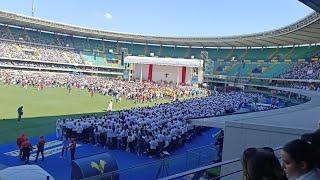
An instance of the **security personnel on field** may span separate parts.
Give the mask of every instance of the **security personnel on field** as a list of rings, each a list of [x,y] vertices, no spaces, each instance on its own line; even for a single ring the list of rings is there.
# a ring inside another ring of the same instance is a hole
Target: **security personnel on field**
[[[71,160],[74,160],[75,158],[76,145],[76,141],[75,138],[71,138],[71,143],[69,147],[71,155]]]
[[[45,141],[44,136],[40,136],[39,141],[37,145],[37,153],[36,157],[35,162],[37,162],[40,152],[41,153],[42,159],[43,162],[44,160],[44,147],[46,142]]]
[[[25,160],[25,164],[28,164],[30,156],[30,152],[32,151],[32,145],[30,141],[29,141],[27,137],[24,142],[23,142],[21,146],[23,155],[23,160]]]

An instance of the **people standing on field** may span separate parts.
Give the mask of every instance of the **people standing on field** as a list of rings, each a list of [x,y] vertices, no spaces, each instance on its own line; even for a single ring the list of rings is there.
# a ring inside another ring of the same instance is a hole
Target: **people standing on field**
[[[71,160],[74,160],[75,158],[76,146],[76,142],[75,138],[71,138],[71,142],[69,146],[70,151],[71,155]]]
[[[24,133],[22,134],[18,137],[16,142],[19,150],[19,157],[21,161],[23,159],[22,144],[25,140],[27,138],[25,134]]]
[[[37,162],[40,152],[42,157],[42,163],[44,160],[44,148],[46,141],[45,143],[45,139],[44,136],[40,136],[37,146],[37,153],[36,157],[35,162]]]
[[[114,101],[110,100],[108,106],[107,111],[112,111],[113,109],[113,102]]]
[[[91,98],[94,96],[94,91],[95,91],[94,87],[90,87],[92,88],[89,88],[89,90]]]
[[[30,152],[31,152],[33,148],[31,142],[27,139],[29,138],[25,138],[25,139],[21,146],[22,149],[23,157],[22,159],[25,160],[25,164],[28,164],[30,156]]]
[[[68,94],[71,95],[71,83],[69,82],[68,81],[67,86]]]
[[[181,86],[176,86],[175,84],[164,82],[145,82],[125,81],[114,78],[101,77],[95,76],[70,76],[70,74],[63,73],[43,72],[40,73],[27,71],[7,70],[0,70],[0,82],[3,82],[7,84],[20,85],[24,87],[34,87],[40,90],[48,87],[57,88],[62,87],[67,89],[67,93],[71,95],[72,86],[73,87],[87,90],[92,98],[95,92],[104,95],[110,95],[115,97],[117,102],[121,102],[121,97],[132,100],[144,102],[149,102],[166,97],[171,98],[175,95],[178,100],[181,96],[190,97],[201,94],[205,95],[208,91],[204,89],[187,85]]]
[[[17,109],[18,115],[18,122],[20,122],[23,114],[23,106],[21,106]]]
[[[60,157],[61,158],[65,159],[67,155],[67,152],[69,147],[69,143],[68,138],[66,134],[65,133],[62,137],[62,147],[63,145]]]
[[[116,96],[116,102],[120,102],[121,100],[120,93],[117,93]]]

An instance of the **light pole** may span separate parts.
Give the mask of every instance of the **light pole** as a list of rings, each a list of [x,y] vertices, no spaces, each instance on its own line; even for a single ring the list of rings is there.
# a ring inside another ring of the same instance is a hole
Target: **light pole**
[[[34,4],[35,4],[34,1],[36,0],[32,0],[32,17],[34,17],[34,9],[35,11]]]

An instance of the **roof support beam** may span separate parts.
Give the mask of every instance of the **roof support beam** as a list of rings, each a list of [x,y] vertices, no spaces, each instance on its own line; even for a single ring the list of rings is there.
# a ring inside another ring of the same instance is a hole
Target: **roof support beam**
[[[320,33],[315,33],[309,32],[304,34],[298,33],[300,32],[296,32],[292,34],[296,34],[300,36],[309,37],[313,39],[318,38],[320,37]],[[319,36],[314,36],[310,34],[314,34]],[[306,35],[309,34],[311,35]]]
[[[275,42],[269,41],[272,39],[270,38],[269,37],[267,41],[266,39],[268,38],[264,39],[258,39],[261,41],[267,42],[271,44],[275,44],[273,45],[278,46],[282,45],[277,42]]]
[[[262,47],[266,46],[260,43],[255,42],[257,41],[248,40],[244,40],[250,42],[251,44],[255,44],[255,46],[252,46],[248,45],[248,47]]]
[[[277,39],[281,37],[282,36],[280,36],[276,37],[271,37],[274,39],[278,41],[282,41],[286,43],[286,44],[293,45],[295,44],[291,41],[284,40],[282,39]],[[283,47],[283,44],[282,45]]]
[[[311,40],[316,38],[311,36],[306,35],[302,35],[295,32],[295,33],[290,34],[290,36],[288,35],[285,37],[291,37],[289,38],[297,39],[301,41],[308,41],[309,43],[310,39],[311,39]],[[307,37],[309,39],[300,39],[304,37]],[[295,37],[292,37],[293,36]]]
[[[302,39],[295,37],[281,36],[283,37],[277,37],[280,39],[284,41],[285,41],[287,40],[283,40],[283,38],[289,40],[287,39],[291,39],[291,40],[287,42],[291,42],[291,45],[296,44],[296,45],[298,44],[294,42],[299,41],[299,44],[303,44],[310,43],[305,41],[307,40],[303,39]]]

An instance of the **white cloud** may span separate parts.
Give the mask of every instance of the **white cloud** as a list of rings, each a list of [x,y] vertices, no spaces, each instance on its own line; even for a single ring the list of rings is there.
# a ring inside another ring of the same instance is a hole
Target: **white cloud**
[[[112,15],[109,13],[105,13],[104,17],[109,20],[113,19],[112,18]]]

